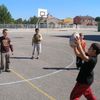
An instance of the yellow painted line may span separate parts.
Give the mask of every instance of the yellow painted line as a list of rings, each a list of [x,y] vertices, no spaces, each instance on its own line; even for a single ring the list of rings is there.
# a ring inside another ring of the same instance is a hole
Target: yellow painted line
[[[26,79],[21,75],[14,70],[12,69],[10,70],[20,78],[24,80],[31,86],[32,86],[32,88],[36,89],[36,90],[47,97],[51,100],[57,100],[55,98],[49,95],[41,89],[39,88],[28,80]]]

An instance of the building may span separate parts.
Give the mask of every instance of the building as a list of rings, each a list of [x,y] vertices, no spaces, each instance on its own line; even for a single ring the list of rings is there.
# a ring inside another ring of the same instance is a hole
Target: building
[[[67,17],[69,18],[66,18],[63,20],[64,24],[73,24],[73,18]]]
[[[92,26],[97,25],[97,22],[94,20],[96,19],[90,16],[76,16],[75,18],[74,16],[73,22],[74,20],[74,24],[87,25],[91,25]]]
[[[42,18],[39,23],[41,28],[48,28],[46,27],[51,28],[57,28],[61,26],[62,22],[60,19],[56,18],[51,15],[50,15],[46,18]]]

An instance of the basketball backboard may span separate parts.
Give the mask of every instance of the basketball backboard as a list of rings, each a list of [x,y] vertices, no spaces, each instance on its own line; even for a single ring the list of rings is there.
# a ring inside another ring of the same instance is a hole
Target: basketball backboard
[[[47,17],[47,9],[40,9],[39,7],[38,12],[38,17]]]

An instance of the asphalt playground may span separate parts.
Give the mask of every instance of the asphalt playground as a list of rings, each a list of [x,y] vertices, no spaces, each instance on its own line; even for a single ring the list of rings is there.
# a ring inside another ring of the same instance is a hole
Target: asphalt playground
[[[32,49],[31,41],[32,39],[32,35],[34,34],[34,30],[32,31],[26,31],[28,30],[21,31],[17,31],[17,28],[14,32],[14,30],[9,32],[8,36],[11,38],[14,49],[14,55],[11,55],[10,60],[10,68],[11,72],[9,73],[5,72],[1,72],[0,75],[0,100],[69,100],[69,97],[72,90],[76,82],[76,78],[79,71],[79,70],[76,69],[75,61],[75,57],[74,53],[72,49],[69,45],[69,37],[75,30],[60,30],[56,32],[57,31],[46,30],[41,32],[41,29],[40,31],[43,36],[42,47],[42,52],[39,59],[31,59]],[[98,62],[94,70],[95,72],[95,80],[92,86],[94,93],[97,97],[97,100],[100,100],[100,56],[98,56]],[[99,32],[92,30],[77,30],[81,32],[85,35],[86,42],[87,44],[87,48],[89,47],[91,43],[96,42],[100,43],[100,32]],[[80,100],[86,100],[83,95]],[[1,31],[0,34],[1,36]]]

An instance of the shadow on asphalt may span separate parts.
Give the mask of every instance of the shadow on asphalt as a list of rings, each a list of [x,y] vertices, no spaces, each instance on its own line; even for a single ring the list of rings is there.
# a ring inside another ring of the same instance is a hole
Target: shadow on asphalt
[[[85,40],[94,41],[100,42],[100,35],[84,35],[84,38]],[[70,35],[52,35],[55,37],[68,38],[70,38]]]
[[[9,57],[12,59],[31,59],[31,57]]]
[[[57,67],[53,68],[49,68],[45,67],[42,69],[49,70],[79,70],[76,68],[55,68]]]

